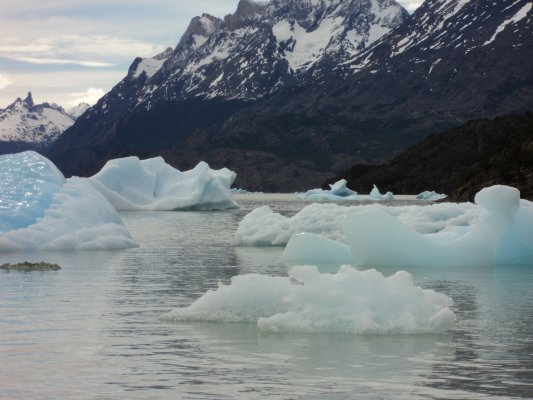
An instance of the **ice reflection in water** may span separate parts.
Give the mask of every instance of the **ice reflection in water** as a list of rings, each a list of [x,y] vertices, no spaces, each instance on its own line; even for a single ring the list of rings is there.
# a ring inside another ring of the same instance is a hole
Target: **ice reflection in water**
[[[220,281],[228,282],[233,275],[255,272],[286,276],[287,268],[280,262],[281,248],[246,248],[233,246],[233,234],[241,217],[258,204],[250,200],[241,210],[211,213],[124,213],[122,217],[135,238],[141,242],[142,248],[118,252],[87,252],[11,255],[0,255],[0,262],[45,260],[63,265],[62,271],[47,273],[0,273],[0,398],[157,399],[253,399],[262,398],[295,399],[462,398],[531,398],[533,391],[533,317],[532,268],[510,267],[444,270],[413,269],[409,271],[422,286],[444,292],[453,298],[459,321],[452,331],[443,335],[390,336],[310,335],[282,335],[259,332],[253,324],[161,323],[157,317],[173,308],[188,305]],[[306,203],[278,200],[271,204],[275,210],[291,216]],[[386,275],[396,272],[383,270]]]

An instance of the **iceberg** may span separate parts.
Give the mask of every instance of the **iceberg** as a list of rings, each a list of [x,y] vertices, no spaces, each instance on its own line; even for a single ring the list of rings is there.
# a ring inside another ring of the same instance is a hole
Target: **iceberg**
[[[51,203],[54,193],[58,192],[65,182],[65,178],[52,162],[33,151],[0,156],[0,233],[19,228],[23,228],[34,223],[38,218],[43,216],[45,211]]]
[[[339,242],[316,234],[303,232],[292,236],[289,241],[282,255],[282,260],[289,263],[304,264],[311,264],[315,263],[324,264],[330,264],[336,266],[353,263],[354,258],[348,245]]]
[[[299,196],[300,198],[312,201],[334,201],[353,200],[357,200],[357,192],[347,188],[347,182],[344,178],[334,183],[329,185],[331,190],[315,189],[311,189],[304,193]]]
[[[443,194],[436,193],[435,191],[424,191],[416,196],[416,200],[427,200],[434,201],[441,200],[447,198],[447,195]]]
[[[371,199],[380,201],[382,200],[391,201],[395,200],[392,192],[386,192],[383,196],[377,187],[376,185],[373,185],[373,189],[371,191],[369,195]]]
[[[335,274],[321,273],[314,266],[298,266],[290,270],[290,277],[274,277],[257,274],[234,276],[229,285],[219,284],[218,290],[209,291],[188,307],[174,310],[162,316],[161,320],[178,321],[246,322],[257,324],[260,330],[271,332],[303,333],[336,332],[351,334],[386,334],[439,333],[448,329],[456,319],[449,307],[453,304],[449,296],[415,286],[411,275],[403,271],[387,277],[375,270],[360,271],[349,266],[343,266]]]
[[[324,204],[314,203],[305,207],[292,217],[286,217],[278,213],[273,212],[270,207],[266,206],[259,207],[246,215],[239,224],[235,235],[236,241],[239,245],[258,246],[285,246],[293,235],[304,232],[313,233],[341,242],[347,243],[345,235],[341,228],[341,221],[350,216],[371,209],[378,208],[391,215],[421,234],[437,234],[450,239],[463,235],[479,217],[479,207],[470,203],[455,204],[451,203],[430,204],[423,206],[384,206],[380,204],[345,206],[330,203]]]
[[[0,252],[49,250],[102,249],[123,249],[138,246],[131,237],[114,208],[86,179],[78,178],[65,179],[59,170],[46,158],[32,151],[0,156],[0,235]]]
[[[457,266],[462,267],[516,264],[533,265],[533,203],[520,199],[519,190],[504,186],[495,186],[481,190],[476,196],[475,203],[451,203],[390,207],[375,204],[371,205],[346,207],[334,204],[312,204],[289,218],[273,212],[267,206],[256,209],[244,217],[236,232],[237,243],[244,245],[287,245],[283,258],[291,263],[311,263],[314,257],[317,263],[349,263],[356,266],[405,268],[411,266]],[[346,245],[350,245],[351,261],[347,261]],[[315,235],[297,235],[305,232]]]
[[[517,189],[505,186],[497,185],[482,190],[475,195],[475,202],[479,207],[479,219],[462,235],[451,240],[445,236],[433,235],[421,235],[394,217],[379,209],[372,209],[349,217],[341,223],[353,255],[362,265],[373,267],[423,266],[450,267],[484,266],[512,264],[520,264],[533,265],[533,209],[530,202],[520,201],[520,193]]]
[[[230,188],[236,177],[235,173],[225,168],[218,170],[211,169],[207,163],[201,162],[192,170],[182,172],[170,166],[160,157],[142,160],[137,157],[127,157],[108,161],[100,172],[88,179],[99,192],[103,194],[116,209],[120,211],[130,210],[143,211],[205,210],[220,210],[238,208],[237,203],[233,200]]]

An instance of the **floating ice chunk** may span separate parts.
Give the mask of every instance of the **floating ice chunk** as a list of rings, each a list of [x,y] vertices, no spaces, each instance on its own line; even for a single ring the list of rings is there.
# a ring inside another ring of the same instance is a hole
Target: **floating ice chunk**
[[[418,200],[429,200],[434,201],[443,199],[447,197],[447,195],[443,194],[436,193],[435,191],[424,191],[416,196],[417,201]]]
[[[174,310],[163,316],[164,321],[255,322],[261,330],[275,332],[309,333],[320,332],[339,332],[355,334],[437,333],[447,330],[455,320],[455,315],[449,308],[453,301],[445,295],[431,290],[425,290],[414,285],[411,275],[406,272],[399,272],[387,278],[375,270],[360,271],[345,265],[335,274],[319,273],[316,267],[305,266],[290,269],[291,278],[273,277],[254,274],[233,277],[230,285],[219,284],[218,290],[208,292],[189,307]]]
[[[247,190],[239,188],[231,188],[231,193],[236,194],[247,194],[248,192]]]
[[[110,203],[84,179],[78,178],[72,178],[67,180],[61,190],[54,195],[50,207],[45,210],[43,217],[38,219],[36,223],[23,228],[13,230],[0,234],[0,252],[46,250],[96,250],[123,249],[137,246]]]
[[[52,162],[35,152],[28,151],[21,153],[4,155],[0,156],[0,234],[14,229],[27,227],[35,222],[38,218],[43,216],[45,211],[51,204],[53,194],[59,191],[65,181],[64,177]]]
[[[343,213],[346,209],[333,204],[318,204],[314,203],[306,207],[292,217],[286,217],[278,213],[273,212],[271,208],[267,206],[260,207],[247,214],[241,221],[238,226],[235,236],[237,243],[244,245],[251,245],[262,246],[266,245],[281,246],[285,246],[293,235],[304,232],[321,234],[326,237],[336,240],[345,240],[343,234],[340,229],[339,220],[343,217]],[[353,207],[349,210],[355,210]]]
[[[343,264],[353,264],[354,258],[348,245],[326,238],[320,235],[309,233],[300,233],[291,237],[282,255],[282,259],[287,262],[296,262],[300,264],[309,264],[313,263],[324,264],[335,264],[337,267]]]
[[[470,226],[478,221],[479,213],[479,207],[470,203],[455,204],[451,203],[432,204],[423,207],[417,206],[405,206],[385,207],[377,204],[346,207],[335,204],[322,204],[314,203],[304,208],[294,216],[289,218],[274,212],[267,206],[260,207],[245,216],[239,225],[236,234],[236,241],[243,245],[286,245],[293,234],[305,232],[315,233],[340,242],[346,243],[346,239],[341,229],[340,222],[350,215],[356,214],[368,209],[379,208],[406,224],[419,233],[438,235],[449,240],[464,236],[470,230]]]
[[[262,207],[245,216],[239,225],[236,235],[237,243],[251,245],[286,245],[292,236],[304,232],[318,234],[341,243],[349,243],[355,265],[363,265],[367,267],[390,266],[394,267],[423,266],[474,266],[512,264],[533,265],[533,206],[531,202],[519,199],[519,193],[516,189],[503,186],[495,186],[482,190],[476,197],[477,205],[469,203],[447,203],[419,206],[385,207],[378,205],[344,207],[334,204],[311,204],[290,219],[274,212],[268,207]],[[305,239],[299,238],[286,253],[290,255],[290,262],[310,262]],[[331,253],[332,242],[324,241],[323,246],[315,239],[309,247],[316,256],[320,255],[320,262],[327,263],[326,255]],[[334,256],[330,262],[338,262]]]
[[[301,198],[313,201],[334,201],[353,200],[357,200],[357,192],[347,188],[347,181],[344,179],[342,179],[333,184],[330,184],[330,190],[316,189],[312,189],[301,195],[300,196]]]
[[[283,277],[274,277],[257,274],[250,274],[232,277],[230,286],[220,282],[216,291],[210,290],[188,307],[174,310],[161,317],[165,320],[206,321],[227,322],[257,322],[259,318],[271,316],[286,310],[286,306],[283,300],[291,291],[292,286],[289,278]]]
[[[353,254],[363,265],[371,267],[434,266],[446,267],[453,266],[482,266],[518,263],[533,264],[533,243],[529,238],[533,237],[533,212],[528,206],[521,209],[520,218],[523,222],[515,223],[517,213],[520,207],[520,198],[518,189],[504,186],[495,186],[481,190],[475,199],[481,210],[479,220],[469,228],[468,234],[451,240],[443,240],[437,236],[420,234],[380,209],[372,209],[347,217],[342,226]]]
[[[162,211],[169,210],[219,210],[239,207],[232,198],[230,187],[236,177],[235,173],[225,168],[220,170],[213,170],[204,162],[200,162],[194,169],[182,172],[168,165],[161,157],[157,157],[141,161],[136,157],[127,157],[108,161],[101,171],[89,179],[98,190],[114,205],[117,210],[137,210],[141,211],[156,210]]]
[[[374,185],[373,188],[370,193],[370,198],[374,200],[383,200],[390,201],[394,200],[394,197],[392,192],[386,192],[383,196],[380,192],[376,185]]]
[[[137,246],[126,229],[112,205],[84,179],[80,178],[65,179],[59,170],[46,158],[34,152],[24,152],[0,157],[0,173],[1,181],[0,202],[1,206],[0,217],[0,252],[17,251],[50,250],[98,249],[120,249]]]

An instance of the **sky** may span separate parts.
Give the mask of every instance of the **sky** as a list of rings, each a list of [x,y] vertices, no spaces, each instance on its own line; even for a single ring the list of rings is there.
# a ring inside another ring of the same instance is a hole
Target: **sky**
[[[18,97],[24,97],[31,90],[35,103],[52,102],[68,108],[83,102],[93,104],[125,76],[130,65],[136,57],[152,57],[168,47],[174,48],[193,17],[205,12],[218,17],[234,12],[239,0],[35,0],[0,0],[0,101],[0,108],[6,107]],[[424,0],[399,0],[411,13]]]

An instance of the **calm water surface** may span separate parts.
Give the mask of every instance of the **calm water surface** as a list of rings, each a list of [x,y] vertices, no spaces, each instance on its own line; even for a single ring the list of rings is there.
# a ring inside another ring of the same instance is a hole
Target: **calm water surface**
[[[0,399],[226,399],[478,399],[533,398],[533,267],[511,267],[456,269],[408,269],[419,285],[446,293],[453,298],[458,321],[449,333],[438,335],[379,335],[356,336],[341,334],[291,335],[260,332],[254,324],[167,323],[159,321],[159,316],[177,307],[187,306],[220,281],[227,282],[234,275],[254,272],[287,276],[287,267],[280,262],[281,248],[250,248],[234,246],[233,237],[238,223],[248,211],[265,203],[288,216],[294,214],[307,203],[265,196],[240,200],[242,209],[226,212],[166,212],[122,213],[123,220],[141,247],[127,251],[24,254],[0,254],[0,262],[40,261],[57,262],[63,267],[62,271],[41,273],[0,272]],[[386,276],[396,271],[384,269]]]

